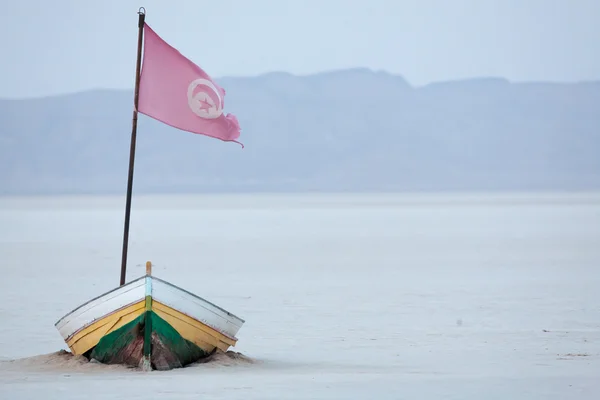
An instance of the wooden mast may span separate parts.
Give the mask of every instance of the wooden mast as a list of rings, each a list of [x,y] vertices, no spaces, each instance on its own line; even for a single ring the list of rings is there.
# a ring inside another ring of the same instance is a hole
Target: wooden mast
[[[141,58],[143,39],[143,29],[145,22],[145,7],[140,7],[138,11],[138,32],[137,55],[135,80],[134,101],[134,105],[132,121],[132,128],[130,149],[129,166],[127,189],[124,229],[120,281],[120,286],[125,285],[129,232],[131,204],[134,166],[136,142],[137,129],[139,90],[141,63]]]

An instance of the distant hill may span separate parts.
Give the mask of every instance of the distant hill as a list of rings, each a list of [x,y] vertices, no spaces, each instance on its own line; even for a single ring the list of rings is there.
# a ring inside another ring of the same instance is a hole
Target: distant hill
[[[139,115],[134,193],[161,192],[304,191],[541,190],[579,190],[600,189],[600,81],[569,84],[549,83],[511,83],[503,79],[489,78],[437,83],[421,87],[411,87],[402,77],[363,69],[352,69],[299,77],[282,72],[247,78],[225,78],[218,80],[227,91],[225,110],[237,115],[243,129],[241,139],[246,147],[180,131]],[[81,93],[34,99],[0,100],[0,194],[103,193],[125,193],[126,186],[133,97],[132,91],[95,90]]]

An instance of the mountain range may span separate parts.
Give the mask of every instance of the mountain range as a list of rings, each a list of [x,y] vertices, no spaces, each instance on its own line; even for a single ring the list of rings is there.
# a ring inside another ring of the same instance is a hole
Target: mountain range
[[[245,147],[174,129],[144,115],[139,116],[133,193],[259,192],[470,191],[571,191],[600,189],[600,81],[569,83],[537,82],[511,82],[502,78],[478,78],[413,86],[399,75],[359,68],[301,76],[277,72],[254,77],[227,77],[216,80],[226,89],[225,110],[238,116],[242,130],[240,140]],[[84,92],[31,99],[0,99],[0,195],[49,194],[125,194],[126,187],[134,90],[92,90]]]

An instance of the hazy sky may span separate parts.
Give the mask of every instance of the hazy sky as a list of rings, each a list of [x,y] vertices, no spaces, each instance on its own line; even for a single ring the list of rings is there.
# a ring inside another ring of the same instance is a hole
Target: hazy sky
[[[92,88],[133,88],[137,33],[137,10],[140,5],[146,7],[148,24],[167,41],[215,77],[230,75],[255,75],[271,71],[284,71],[301,74],[352,67],[368,67],[402,75],[412,84],[421,85],[434,81],[481,76],[502,76],[514,81],[533,80],[570,81],[600,79],[600,0],[246,0],[52,0],[2,0],[0,10],[0,48],[2,52],[0,97],[27,97],[77,91]]]

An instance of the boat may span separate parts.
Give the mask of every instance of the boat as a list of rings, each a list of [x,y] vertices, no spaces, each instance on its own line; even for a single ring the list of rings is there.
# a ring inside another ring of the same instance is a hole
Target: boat
[[[235,116],[223,113],[225,91],[216,84],[208,74],[157,35],[145,22],[146,10],[141,6],[138,12],[138,40],[132,125],[120,279],[119,286],[81,305],[58,320],[55,326],[73,354],[107,364],[119,364],[140,368],[145,371],[179,368],[206,358],[218,351],[226,351],[237,343],[237,333],[245,321],[224,309],[190,292],[152,275],[152,264],[149,260],[146,265],[146,274],[126,283],[126,273],[138,113],[144,114],[167,125],[185,131],[239,144],[240,126]],[[144,64],[142,69],[142,47],[144,51]]]
[[[55,325],[74,355],[82,355],[88,359],[107,364],[120,364],[147,370],[166,370],[183,367],[220,351],[225,352],[237,342],[236,334],[245,321],[224,309],[190,292],[152,275],[152,263],[147,261],[146,274],[83,304],[60,319]]]

